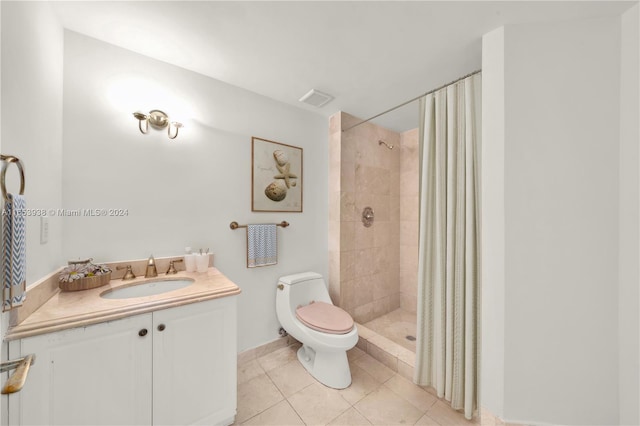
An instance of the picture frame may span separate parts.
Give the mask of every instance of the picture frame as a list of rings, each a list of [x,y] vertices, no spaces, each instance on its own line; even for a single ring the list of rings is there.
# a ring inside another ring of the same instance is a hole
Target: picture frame
[[[255,212],[303,212],[303,148],[257,137],[252,137],[252,172],[251,209]]]

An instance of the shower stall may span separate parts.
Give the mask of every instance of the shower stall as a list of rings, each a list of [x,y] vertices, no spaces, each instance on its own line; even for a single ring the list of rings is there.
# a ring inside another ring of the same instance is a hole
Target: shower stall
[[[330,292],[335,303],[347,310],[359,324],[360,347],[373,357],[401,375],[431,389],[438,397],[450,402],[452,408],[464,411],[464,417],[471,420],[478,406],[479,338],[479,198],[477,149],[480,138],[480,71],[476,71],[446,85],[364,121],[344,113],[333,115],[330,121]],[[398,133],[374,124],[371,120],[410,103],[420,98],[420,128]],[[420,157],[424,168],[420,176]]]
[[[329,258],[330,262],[329,289],[334,303],[349,312],[357,323],[415,353],[418,252],[418,184],[419,180],[418,145],[418,128],[399,133],[369,122],[342,132],[362,120],[340,111],[330,118],[329,223]]]

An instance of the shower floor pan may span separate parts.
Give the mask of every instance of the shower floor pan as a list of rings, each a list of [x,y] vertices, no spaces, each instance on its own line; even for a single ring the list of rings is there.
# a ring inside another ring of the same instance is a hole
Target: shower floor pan
[[[398,309],[363,324],[364,326],[411,351],[415,353],[416,349],[415,336],[416,338],[416,325],[417,323],[416,314],[402,309]]]
[[[358,348],[364,351],[377,360],[392,370],[409,380],[412,380],[415,361],[415,343],[406,339],[406,335],[414,335],[416,326],[414,321],[413,330],[406,328],[396,327],[394,331],[399,331],[399,333],[390,333],[394,340],[387,337],[369,326],[373,326],[385,333],[394,329],[390,324],[398,323],[397,318],[401,318],[407,319],[407,315],[397,310],[386,315],[363,324],[357,324],[359,337]],[[401,341],[405,339],[407,345],[413,344],[413,351],[393,340]],[[386,323],[388,327],[380,327]]]

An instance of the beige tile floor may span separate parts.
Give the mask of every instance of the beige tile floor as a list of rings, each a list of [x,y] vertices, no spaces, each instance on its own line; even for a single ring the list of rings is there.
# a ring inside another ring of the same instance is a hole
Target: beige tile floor
[[[389,339],[415,353],[416,349],[416,342],[405,339],[407,335],[416,336],[417,320],[416,314],[402,309],[397,309],[362,325]]]
[[[337,390],[326,387],[319,383],[301,366],[296,357],[297,344],[274,351],[260,358],[248,360],[238,365],[238,412],[235,424],[262,425],[422,425],[464,425],[481,424],[465,420],[463,416],[438,399],[434,395],[399,375],[356,347],[348,352],[352,376],[352,385],[346,389]]]

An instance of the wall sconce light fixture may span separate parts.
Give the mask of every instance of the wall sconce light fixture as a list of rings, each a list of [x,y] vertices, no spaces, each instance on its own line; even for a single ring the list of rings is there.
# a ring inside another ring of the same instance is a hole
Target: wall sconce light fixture
[[[139,130],[144,134],[148,134],[149,124],[154,128],[160,130],[167,127],[167,130],[169,139],[175,139],[178,135],[179,128],[183,127],[183,124],[176,121],[170,122],[167,114],[159,110],[152,110],[147,114],[136,112],[133,113],[134,117],[139,121]],[[172,127],[175,131],[172,136]],[[143,121],[144,123],[144,129],[143,126]]]

